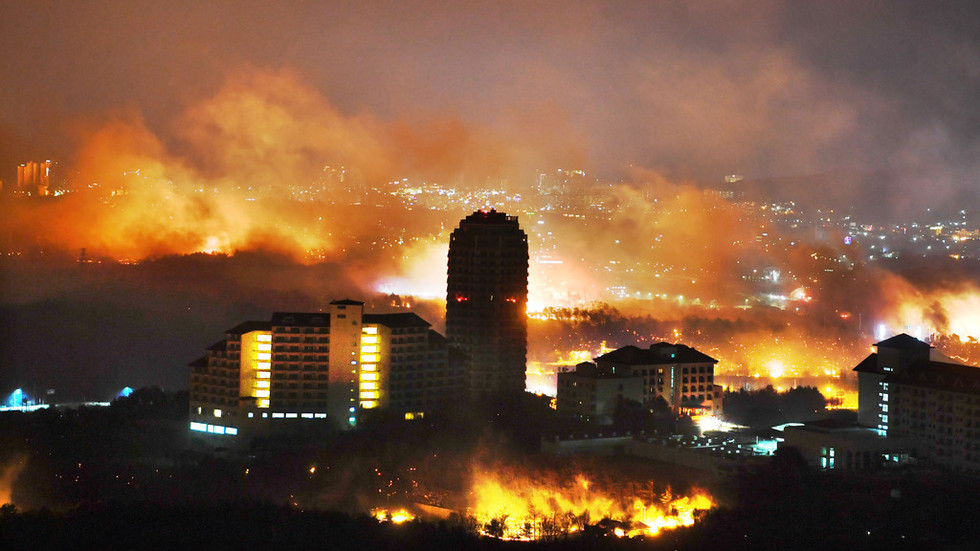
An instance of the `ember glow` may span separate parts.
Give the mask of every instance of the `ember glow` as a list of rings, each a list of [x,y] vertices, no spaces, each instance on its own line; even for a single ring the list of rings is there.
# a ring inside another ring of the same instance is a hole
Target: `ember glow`
[[[656,536],[660,531],[693,525],[702,514],[715,506],[713,498],[698,489],[688,496],[674,496],[667,487],[660,495],[645,500],[635,496],[605,494],[581,474],[566,484],[547,485],[528,478],[505,477],[494,472],[478,470],[474,475],[469,511],[477,520],[483,534],[510,540],[527,540],[554,537],[583,530],[588,526],[605,526],[616,536]]]
[[[404,509],[391,510],[383,508],[376,508],[371,511],[371,515],[376,518],[379,522],[390,522],[394,524],[400,524],[405,522],[409,522],[415,519],[415,515]]]

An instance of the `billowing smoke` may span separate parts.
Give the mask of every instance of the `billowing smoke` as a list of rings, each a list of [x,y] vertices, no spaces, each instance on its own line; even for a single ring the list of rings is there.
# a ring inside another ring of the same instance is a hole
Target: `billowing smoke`
[[[566,137],[545,145],[541,142],[559,135],[545,129],[561,122],[547,112],[514,122],[509,135],[465,124],[452,117],[435,114],[420,120],[379,121],[368,114],[345,116],[293,72],[252,69],[234,74],[216,94],[188,107],[165,138],[152,132],[137,111],[125,110],[114,114],[110,120],[80,126],[80,145],[75,166],[69,170],[78,192],[42,205],[12,204],[2,226],[6,250],[19,250],[31,246],[108,256],[115,259],[138,259],[163,255],[260,249],[287,254],[304,263],[326,260],[346,260],[351,248],[382,239],[392,239],[400,228],[410,229],[413,236],[430,229],[433,219],[406,212],[387,211],[383,218],[369,205],[353,208],[368,190],[402,178],[476,188],[488,181],[508,181],[538,165],[554,165],[566,160],[581,160],[581,152]]]
[[[133,108],[78,127],[79,151],[70,173],[76,192],[47,200],[6,201],[0,236],[3,252],[35,255],[32,262],[11,262],[5,273],[2,337],[12,346],[0,354],[19,385],[32,377],[48,387],[64,372],[79,373],[82,395],[147,384],[186,385],[182,365],[243,319],[264,319],[274,310],[314,310],[344,296],[367,299],[374,309],[411,306],[439,328],[448,235],[461,217],[484,205],[522,213],[521,224],[531,235],[531,301],[534,311],[550,306],[590,309],[594,301],[612,302],[616,313],[588,326],[576,320],[543,321],[532,327],[531,360],[557,361],[575,350],[666,340],[697,345],[725,362],[720,368],[732,373],[798,375],[840,373],[863,352],[880,322],[893,332],[911,324],[976,338],[976,276],[958,271],[941,281],[902,272],[887,265],[845,268],[836,261],[844,252],[801,232],[770,223],[752,204],[732,202],[693,183],[676,183],[657,171],[635,168],[623,183],[580,182],[567,192],[576,198],[581,218],[523,208],[542,175],[558,167],[589,167],[588,146],[561,106],[542,101],[507,113],[492,124],[478,125],[443,112],[416,112],[385,120],[368,112],[344,113],[294,71],[253,69],[236,71],[213,95],[189,104],[166,131],[155,129]],[[763,118],[719,116],[745,107],[744,97],[699,120],[686,135],[676,120],[648,145],[660,151],[709,147],[743,158],[749,145],[782,117],[761,105],[747,111]],[[775,53],[765,72],[747,58],[746,88],[777,99],[814,81],[785,54]],[[820,101],[806,124],[819,140],[831,140],[851,127],[850,113]],[[466,192],[500,188],[505,193],[453,198],[437,209],[409,201],[400,192],[429,185]],[[697,99],[698,77],[680,86],[698,107],[718,96]],[[722,117],[733,127],[705,143],[700,139]],[[784,297],[776,307],[758,300],[765,294]],[[797,136],[784,121],[776,136]],[[74,263],[83,248],[87,263]],[[739,89],[737,78],[722,89]]]

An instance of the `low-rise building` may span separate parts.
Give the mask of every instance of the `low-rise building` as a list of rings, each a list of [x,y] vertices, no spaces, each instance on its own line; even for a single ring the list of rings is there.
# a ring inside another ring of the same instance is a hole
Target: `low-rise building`
[[[640,377],[644,380],[643,403],[651,406],[657,398],[663,398],[672,411],[678,413],[683,408],[699,408],[708,413],[715,413],[714,366],[718,361],[695,349],[684,345],[661,342],[644,349],[629,345],[595,358],[596,365],[603,370],[627,370],[631,375]]]
[[[833,420],[823,420],[804,424],[787,426],[783,429],[784,437],[780,445],[796,448],[811,467],[831,471],[848,471],[875,470],[886,464],[903,464],[910,460],[911,444],[910,440],[898,437],[887,437],[879,434],[876,429]]]
[[[633,375],[631,370],[623,368],[601,368],[594,364],[585,362],[577,365],[574,370],[560,372],[557,377],[557,387],[556,408],[558,412],[572,415],[588,420],[596,420],[602,423],[610,422],[617,407],[625,400],[631,400],[643,404],[644,381],[642,377]]]

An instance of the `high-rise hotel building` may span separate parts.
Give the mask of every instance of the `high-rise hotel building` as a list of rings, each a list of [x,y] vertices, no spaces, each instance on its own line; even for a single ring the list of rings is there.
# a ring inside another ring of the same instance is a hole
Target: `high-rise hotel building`
[[[942,466],[971,477],[980,477],[980,367],[962,364],[937,352],[928,344],[906,334],[900,334],[874,344],[877,349],[854,368],[858,375],[859,397],[858,422],[873,429],[882,437],[904,439],[910,443],[909,455],[916,460]],[[884,459],[896,460],[894,454]],[[874,458],[880,464],[882,458]]]
[[[524,392],[527,348],[528,240],[516,217],[492,210],[477,211],[463,219],[451,235],[448,256],[446,331],[449,343],[469,356],[468,385],[472,396],[497,392]]]
[[[201,445],[214,447],[235,445],[226,437],[243,436],[236,441],[246,442],[256,437],[329,428],[351,428],[373,411],[390,411],[410,419],[451,403],[462,390],[464,373],[460,355],[450,349],[445,338],[430,329],[430,324],[413,313],[365,314],[363,303],[351,300],[332,301],[328,313],[274,313],[270,321],[247,321],[228,330],[222,340],[209,347],[206,355],[191,363],[190,406],[190,429]]]

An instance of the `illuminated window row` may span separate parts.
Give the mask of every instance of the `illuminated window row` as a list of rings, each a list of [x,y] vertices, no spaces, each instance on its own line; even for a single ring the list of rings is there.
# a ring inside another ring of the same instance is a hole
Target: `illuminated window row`
[[[325,413],[310,413],[280,412],[275,412],[270,415],[275,419],[284,419],[282,418],[291,419],[299,418],[310,419],[325,419],[328,415]],[[262,412],[262,418],[269,418],[269,413]],[[249,412],[249,418],[255,417],[253,412]]]
[[[238,429],[234,427],[229,427],[218,425],[207,424],[198,422],[190,422],[190,430],[200,432],[223,435],[238,435]]]

